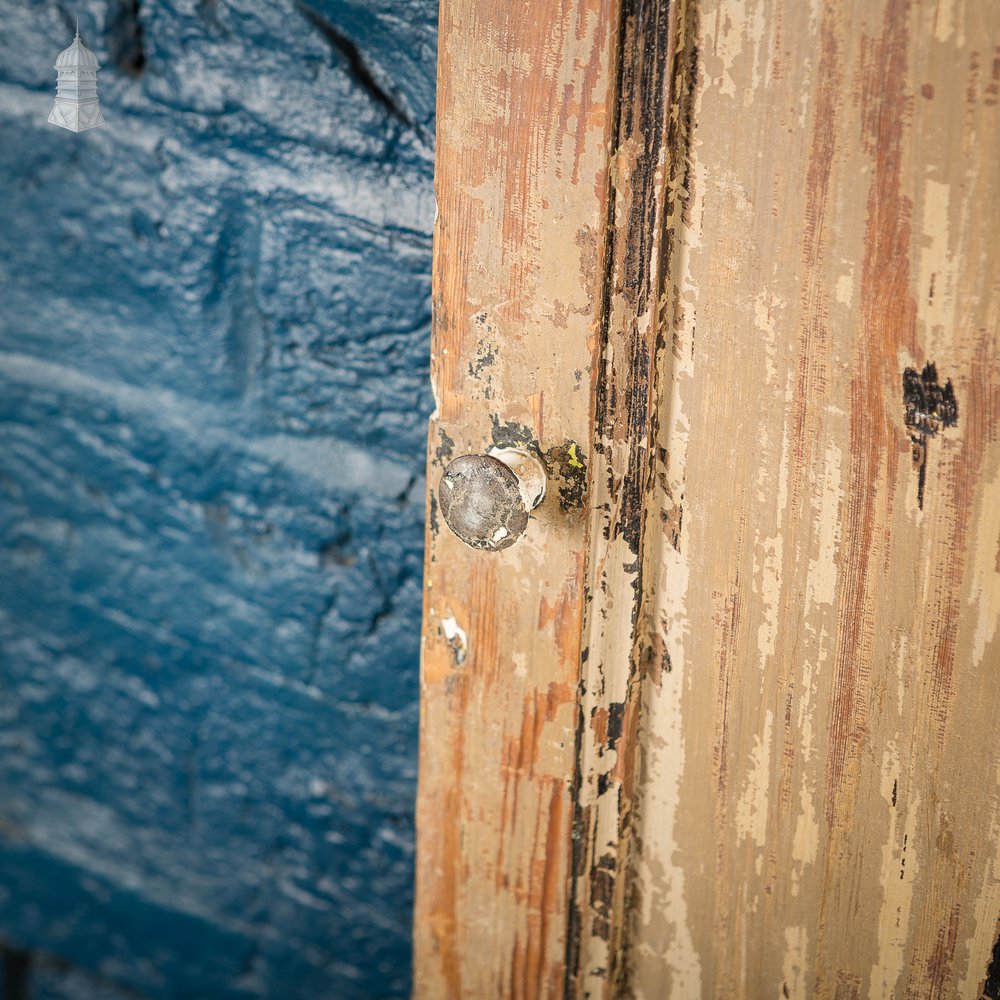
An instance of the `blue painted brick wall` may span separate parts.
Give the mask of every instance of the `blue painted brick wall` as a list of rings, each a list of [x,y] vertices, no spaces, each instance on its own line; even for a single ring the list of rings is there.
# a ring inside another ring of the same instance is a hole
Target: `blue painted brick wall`
[[[0,1],[0,942],[5,948],[3,1000],[118,1000],[156,998],[376,1000],[408,994],[423,508],[423,444],[430,399],[427,378],[435,24],[434,0],[80,0],[76,3]],[[98,79],[107,128],[76,135],[48,125],[58,52],[70,42],[77,13],[83,37],[104,65]]]

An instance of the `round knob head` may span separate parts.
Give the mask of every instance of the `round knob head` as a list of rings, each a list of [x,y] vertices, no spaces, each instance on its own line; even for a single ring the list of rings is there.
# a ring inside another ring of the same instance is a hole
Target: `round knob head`
[[[522,493],[518,477],[507,465],[491,455],[464,455],[453,460],[445,469],[438,491],[440,507],[447,524],[458,537],[474,548],[497,551],[512,545],[527,528],[529,510]]]

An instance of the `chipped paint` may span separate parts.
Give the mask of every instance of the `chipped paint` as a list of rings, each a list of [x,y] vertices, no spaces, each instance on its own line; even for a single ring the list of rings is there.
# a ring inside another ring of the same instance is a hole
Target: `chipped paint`
[[[846,273],[839,275],[836,280],[835,291],[835,297],[837,302],[842,305],[849,307],[854,306],[854,292],[855,286],[853,268]]]
[[[771,757],[771,745],[773,725],[773,713],[767,711],[761,735],[757,736],[749,755],[749,766],[743,790],[735,808],[735,830],[739,838],[750,837],[759,848],[766,844]],[[758,857],[757,864],[762,860]]]
[[[757,643],[762,670],[768,657],[774,655],[780,611],[781,583],[782,541],[781,536],[774,536],[759,543],[755,554],[755,576],[759,581],[759,592],[762,604],[761,624],[758,629]],[[756,561],[758,552],[761,556],[760,563]]]
[[[924,244],[920,251],[917,284],[917,301],[921,320],[928,325],[930,336],[947,336],[947,331],[955,324],[957,303],[955,299],[956,275],[954,271],[958,258],[952,255],[950,227],[952,223],[950,209],[951,189],[948,184],[929,178],[925,181],[922,196],[922,210],[921,227],[924,234]]]
[[[787,304],[777,296],[761,291],[753,300],[755,328],[763,335],[766,354],[766,384],[771,385],[776,384],[778,373],[775,358],[777,348],[776,331],[776,312]]]
[[[975,528],[976,536],[987,540],[996,539],[995,544],[986,543],[975,548],[972,555],[971,580],[967,601],[975,616],[972,652],[972,663],[977,666],[984,665],[986,661],[987,651],[994,648],[1000,623],[1000,609],[992,599],[997,585],[997,576],[1000,571],[1000,502],[984,504],[979,513],[979,522]],[[985,488],[987,495],[1000,498],[1000,462],[998,462]]]
[[[871,972],[871,987],[875,996],[895,996],[904,970],[915,884],[920,870],[920,861],[913,845],[918,842],[915,824],[919,814],[920,796],[916,790],[904,796],[905,811],[901,811],[899,785],[901,763],[898,746],[890,741],[883,754],[881,772],[882,813],[888,813],[888,827],[882,849],[881,889],[882,897],[877,926],[878,940],[878,953]],[[908,769],[907,780],[914,773]]]
[[[632,928],[632,900],[645,898],[632,866],[634,799],[637,779],[640,693],[645,678],[673,688],[675,674],[661,620],[644,612],[645,565],[660,552],[660,518],[648,514],[646,488],[648,470],[657,445],[658,395],[665,386],[663,360],[671,348],[663,336],[665,251],[663,221],[680,194],[666,177],[682,178],[683,157],[668,159],[668,152],[685,148],[668,116],[667,94],[675,67],[672,59],[676,11],[648,0],[630,0],[622,6],[621,103],[613,174],[615,191],[610,210],[600,362],[596,375],[595,439],[590,460],[592,539],[588,576],[587,657],[583,666],[577,815],[584,832],[576,866],[575,919],[570,930],[570,996],[591,998],[620,996],[630,972],[627,946]],[[693,986],[699,974],[681,920],[671,951],[676,961],[674,977]],[[602,727],[589,725],[613,705],[623,705],[621,734],[613,743]],[[683,916],[683,879],[655,897],[670,908],[672,920]]]
[[[527,19],[511,6],[481,0],[443,0],[439,12],[435,228],[431,376],[438,408],[431,423],[428,446],[429,511],[424,589],[446,618],[439,622],[428,599],[424,616],[413,997],[426,1000],[450,997],[562,997],[564,986],[577,691],[581,654],[584,566],[589,518],[584,515],[590,446],[600,243],[604,233],[617,11],[607,0],[538,5]],[[547,464],[548,488],[523,537],[499,553],[469,549],[444,527],[434,505],[446,458],[487,454],[491,448],[523,448]]]
[[[997,370],[994,237],[1000,205],[1000,169],[982,152],[999,139],[997,121],[984,110],[984,61],[963,48],[973,22],[1000,36],[1000,8],[973,4],[923,5],[887,0],[844,7],[773,0],[745,5],[705,0],[698,7],[684,210],[670,234],[669,379],[660,408],[663,435],[648,507],[662,512],[664,544],[643,548],[647,618],[660,630],[673,669],[646,675],[641,720],[643,775],[635,837],[639,903],[629,982],[633,996],[901,997],[979,995],[993,953],[998,897],[996,830],[998,747],[989,714],[1000,684],[985,666],[1000,657],[1000,515],[998,509],[1000,374]],[[914,420],[935,419],[921,517],[900,382],[905,368],[913,368],[931,405],[913,410]],[[949,426],[945,386],[949,378],[963,417]],[[676,964],[698,971],[678,986]],[[667,901],[683,885],[682,907]]]
[[[837,594],[837,548],[840,535],[840,508],[843,498],[843,485],[841,476],[843,452],[836,442],[830,441],[827,446],[822,474],[819,502],[814,515],[817,532],[817,555],[810,560],[806,596],[807,609],[817,604],[834,605]]]
[[[458,624],[454,617],[449,617],[441,620],[440,627],[442,636],[452,649],[456,665],[460,666],[465,662],[468,650],[466,633]]]
[[[783,978],[781,995],[788,1000],[807,1000],[811,996],[807,981],[809,963],[808,930],[804,925],[784,928],[785,954],[782,967]]]

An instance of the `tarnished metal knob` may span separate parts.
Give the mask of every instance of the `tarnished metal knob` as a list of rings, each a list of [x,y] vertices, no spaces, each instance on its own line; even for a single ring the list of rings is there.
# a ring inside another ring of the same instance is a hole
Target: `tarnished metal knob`
[[[460,456],[452,461],[445,470],[438,491],[440,507],[446,523],[459,538],[474,548],[495,551],[509,547],[522,535],[527,526],[529,514],[544,498],[546,478],[544,466],[536,456],[524,449],[492,449],[489,454]]]

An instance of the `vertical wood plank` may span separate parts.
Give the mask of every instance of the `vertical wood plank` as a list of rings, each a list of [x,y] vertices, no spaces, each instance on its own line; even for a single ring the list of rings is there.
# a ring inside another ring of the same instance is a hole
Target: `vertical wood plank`
[[[430,427],[426,595],[423,646],[414,994],[417,998],[562,997],[564,989],[575,740],[588,520],[584,497],[590,445],[603,246],[618,18],[615,0],[505,4],[486,0],[444,0],[440,12],[438,124],[432,376],[438,406]],[[519,543],[497,554],[464,548],[439,520],[435,491],[445,463],[460,454],[486,451],[493,444],[535,448],[550,468],[549,493]]]
[[[641,641],[669,655],[643,681],[635,904],[628,981],[634,997],[979,997],[991,962],[1000,911],[1000,262],[993,243],[1000,226],[1000,6],[986,0],[794,3],[789,0],[681,3],[692,32],[677,61],[687,72],[692,111],[684,214],[670,231],[670,348],[656,357],[665,379],[646,526],[645,620],[658,626]]]
[[[668,261],[667,221],[677,198],[677,160],[670,151],[680,147],[683,125],[671,100],[677,6],[658,0],[623,0],[621,17],[616,120],[611,166],[612,189],[603,276],[604,289],[591,473],[591,526],[577,742],[579,761],[575,786],[574,893],[568,937],[568,996],[589,998],[621,996],[626,988],[629,920],[633,897],[629,875],[637,776],[637,740],[643,673],[661,660],[664,652],[640,641],[643,632],[644,576],[650,565],[644,541],[661,380],[671,373],[655,360],[665,347],[664,282]]]

